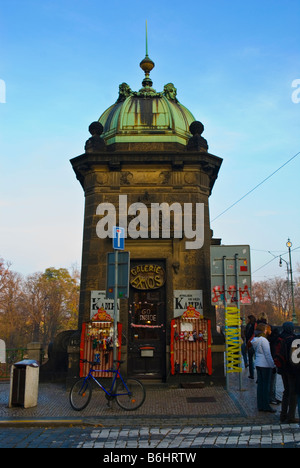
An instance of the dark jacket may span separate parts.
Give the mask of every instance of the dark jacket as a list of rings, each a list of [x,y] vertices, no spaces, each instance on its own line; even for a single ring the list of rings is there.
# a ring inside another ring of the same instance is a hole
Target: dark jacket
[[[279,331],[277,327],[272,327],[272,331],[270,335],[269,337],[268,335],[268,340],[270,344],[270,349],[272,357],[274,358],[275,355],[276,345],[279,335]]]
[[[289,360],[291,345],[296,336],[294,332],[294,326],[293,322],[285,322],[282,327],[282,331],[279,337],[284,339],[286,344],[286,352],[287,366],[284,372],[291,373],[295,374],[295,369],[293,369],[289,362]]]
[[[299,395],[300,397],[300,367],[297,367],[295,371],[296,379],[296,391],[297,395]],[[300,335],[299,335],[295,337],[298,339],[300,339]]]
[[[256,327],[256,323],[255,318],[253,321],[249,322],[246,326],[245,331],[245,335],[246,343],[254,336],[255,328]]]

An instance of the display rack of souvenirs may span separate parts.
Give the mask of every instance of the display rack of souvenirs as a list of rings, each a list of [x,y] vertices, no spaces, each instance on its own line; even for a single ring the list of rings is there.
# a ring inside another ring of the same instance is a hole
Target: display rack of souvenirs
[[[114,329],[113,318],[101,307],[89,322],[84,322],[82,326],[80,353],[80,358],[94,363],[94,368],[96,369],[107,370],[112,368],[113,362],[113,349]],[[118,322],[117,327],[118,334],[115,343],[115,345],[118,351],[118,359],[120,359],[121,347],[121,337],[122,325]],[[87,375],[90,365],[87,363],[80,362],[80,375],[83,376]],[[113,373],[107,372],[100,372],[96,374],[100,377],[111,377]]]
[[[174,318],[171,322],[171,371],[172,375],[177,374],[207,374],[211,375],[212,371],[211,344],[211,321],[203,317],[203,315],[190,305],[182,316]]]

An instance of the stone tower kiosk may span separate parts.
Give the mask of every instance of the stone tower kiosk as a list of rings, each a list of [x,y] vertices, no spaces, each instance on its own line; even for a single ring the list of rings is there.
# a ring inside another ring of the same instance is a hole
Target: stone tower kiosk
[[[148,377],[164,381],[170,378],[172,320],[184,312],[187,305],[192,305],[211,321],[211,329],[214,336],[212,350],[214,373],[223,368],[223,357],[218,346],[215,331],[215,309],[211,306],[210,275],[210,246],[213,242],[209,214],[209,198],[223,160],[209,153],[207,142],[202,136],[205,127],[177,100],[177,91],[172,83],[165,85],[162,92],[155,91],[150,75],[154,62],[146,55],[140,66],[145,74],[141,89],[135,92],[125,83],[120,84],[118,100],[103,113],[97,122],[93,122],[89,128],[91,135],[85,146],[85,153],[72,159],[71,163],[85,194],[85,205],[79,321],[79,328],[91,318],[91,291],[105,291],[106,285],[106,253],[112,251],[112,240],[108,237],[104,238],[103,230],[107,229],[109,236],[111,227],[107,216],[109,207],[114,207],[116,215],[115,222],[128,230],[124,248],[131,253],[130,298],[120,300],[120,321],[122,325],[122,358],[126,361],[124,372],[144,378]],[[138,310],[142,313],[137,324],[134,317]]]

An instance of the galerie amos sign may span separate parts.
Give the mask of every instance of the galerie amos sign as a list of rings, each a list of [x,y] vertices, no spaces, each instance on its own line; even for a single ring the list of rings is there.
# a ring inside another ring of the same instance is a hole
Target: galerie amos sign
[[[154,264],[142,264],[134,267],[130,269],[130,285],[136,289],[145,290],[158,289],[164,285],[166,278],[165,270],[161,266]]]

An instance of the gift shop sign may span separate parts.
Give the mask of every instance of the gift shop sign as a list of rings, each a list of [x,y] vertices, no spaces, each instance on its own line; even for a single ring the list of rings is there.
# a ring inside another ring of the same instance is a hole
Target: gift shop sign
[[[178,317],[183,315],[191,305],[194,309],[202,315],[203,315],[203,290],[174,290],[174,317]]]
[[[136,289],[143,290],[148,290],[157,289],[163,286],[165,282],[166,278],[165,270],[161,266],[153,264],[142,264],[134,267],[130,269],[130,285]]]

